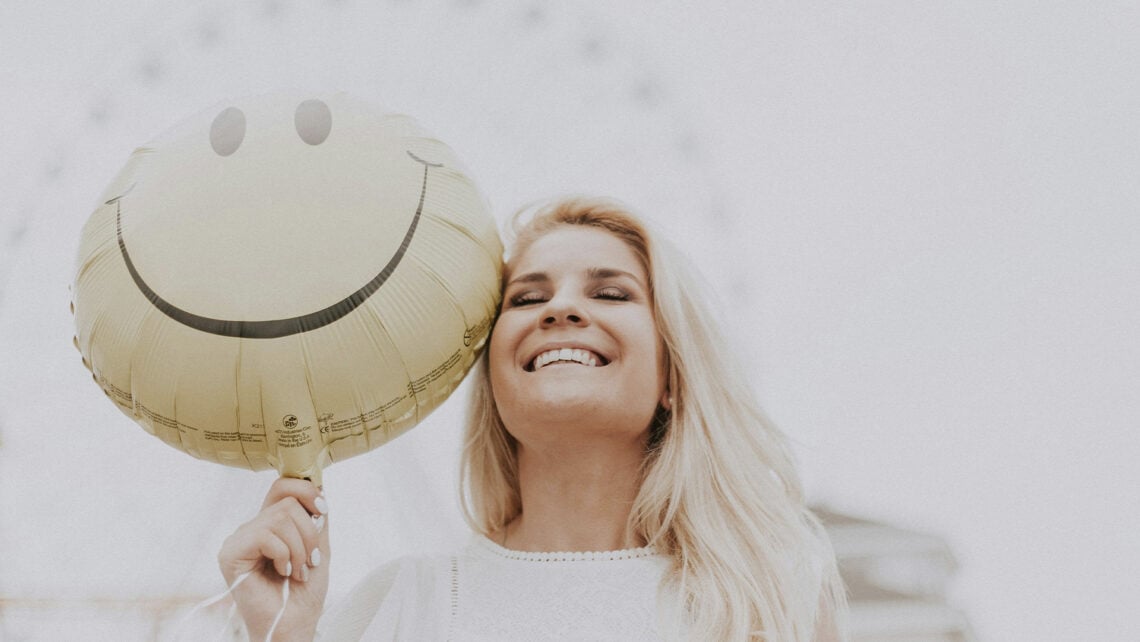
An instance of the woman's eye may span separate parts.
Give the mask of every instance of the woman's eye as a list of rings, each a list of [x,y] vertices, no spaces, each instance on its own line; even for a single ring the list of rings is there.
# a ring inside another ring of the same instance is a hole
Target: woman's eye
[[[539,292],[524,292],[511,296],[508,300],[511,307],[522,306],[535,303],[538,303],[546,300],[544,295]]]
[[[607,287],[597,291],[596,291],[594,296],[597,298],[609,300],[620,300],[622,301],[629,300],[629,295],[622,289],[614,287]]]

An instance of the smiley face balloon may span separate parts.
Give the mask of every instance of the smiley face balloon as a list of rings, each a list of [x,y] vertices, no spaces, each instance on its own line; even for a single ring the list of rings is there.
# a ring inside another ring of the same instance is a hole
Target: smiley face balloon
[[[322,466],[369,450],[408,430],[435,408],[457,387],[486,341],[499,300],[502,245],[485,201],[450,149],[407,118],[337,93],[326,97],[276,95],[242,99],[196,116],[133,153],[83,228],[73,291],[77,346],[94,379],[117,406],[159,439],[196,457],[242,468],[278,470],[282,475],[318,479]]]

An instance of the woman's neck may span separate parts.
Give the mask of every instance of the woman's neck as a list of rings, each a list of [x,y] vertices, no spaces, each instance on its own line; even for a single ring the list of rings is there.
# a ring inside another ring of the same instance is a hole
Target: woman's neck
[[[645,542],[635,538],[628,528],[629,516],[640,485],[640,467],[643,450],[640,444],[609,448],[593,445],[587,448],[544,451],[529,449],[520,443],[518,447],[519,479],[523,512],[498,535],[498,542],[508,549],[539,552],[566,551],[610,551],[644,546]]]

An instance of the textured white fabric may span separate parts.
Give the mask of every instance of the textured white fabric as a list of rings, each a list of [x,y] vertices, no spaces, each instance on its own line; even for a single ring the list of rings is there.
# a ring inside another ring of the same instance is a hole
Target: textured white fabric
[[[616,641],[659,640],[658,593],[660,582],[669,565],[669,559],[648,548],[596,553],[529,553],[508,550],[478,535],[456,556],[402,558],[380,568],[361,582],[344,602],[324,615],[319,632],[321,640],[399,640],[506,641],[517,640]]]

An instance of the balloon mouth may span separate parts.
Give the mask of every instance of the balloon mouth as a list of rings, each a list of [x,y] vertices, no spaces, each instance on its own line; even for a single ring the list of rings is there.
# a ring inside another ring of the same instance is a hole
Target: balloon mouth
[[[138,271],[132,260],[123,236],[121,217],[121,200],[135,188],[134,183],[121,194],[104,203],[116,206],[116,234],[121,256],[136,286],[148,301],[169,318],[191,328],[212,334],[238,338],[267,339],[278,338],[306,332],[326,326],[347,315],[361,305],[386,282],[405,256],[417,229],[425,201],[429,170],[444,165],[427,161],[406,150],[412,160],[424,166],[421,192],[414,216],[399,246],[387,263],[368,283],[339,301],[323,309],[303,315],[288,318],[256,321],[219,319],[198,315],[178,307],[163,298],[149,286]]]

